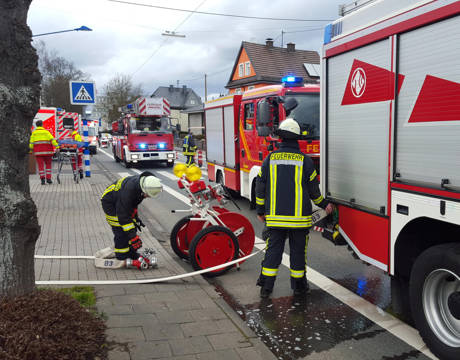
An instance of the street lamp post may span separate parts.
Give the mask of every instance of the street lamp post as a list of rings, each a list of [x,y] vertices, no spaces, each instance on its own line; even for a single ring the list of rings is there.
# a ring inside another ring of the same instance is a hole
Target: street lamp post
[[[34,37],[46,35],[61,33],[75,31],[91,31],[93,30],[88,27],[84,26],[81,26],[81,27],[73,29],[58,31],[46,33],[39,34],[33,35],[31,36]]]

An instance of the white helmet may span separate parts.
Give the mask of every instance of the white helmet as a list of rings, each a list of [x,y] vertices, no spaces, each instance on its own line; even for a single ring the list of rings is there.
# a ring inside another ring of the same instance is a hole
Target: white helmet
[[[141,177],[140,184],[141,189],[143,193],[147,194],[150,197],[154,197],[159,194],[162,190],[163,188],[160,179],[154,176],[150,175],[151,176],[145,176]]]
[[[283,121],[282,121],[275,133],[281,137],[288,138],[297,138],[301,135],[300,131],[300,127],[297,121],[292,118],[287,118]]]

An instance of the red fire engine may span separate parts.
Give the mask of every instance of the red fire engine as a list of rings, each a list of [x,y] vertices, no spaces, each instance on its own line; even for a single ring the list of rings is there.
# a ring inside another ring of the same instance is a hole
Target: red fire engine
[[[289,117],[295,118],[299,123],[303,132],[308,133],[309,140],[300,141],[300,147],[303,152],[309,154],[319,169],[319,96],[320,88],[318,84],[302,85],[302,79],[290,76],[283,79],[284,85],[273,85],[250,90],[241,95],[230,95],[205,103],[206,134],[206,152],[209,180],[218,182],[230,189],[235,191],[255,204],[255,179],[260,169],[263,160],[279,143],[271,135],[276,128],[286,117],[286,112],[284,104],[292,99],[296,100],[297,106],[291,110]],[[263,117],[269,121],[260,119],[262,111],[269,115]]]
[[[174,149],[174,144],[170,120],[170,107],[168,101],[164,98],[155,97],[151,98],[141,97],[136,100],[133,104],[129,104],[121,108],[122,116],[119,120],[112,123],[112,128],[114,137],[113,142],[113,150],[114,157],[117,162],[122,161],[127,168],[139,162],[146,161],[158,161],[163,162],[169,167],[173,166],[176,155]]]
[[[406,313],[410,313],[423,339],[434,354],[443,359],[460,359],[460,60],[460,2],[451,0],[420,1],[380,0],[371,2],[362,0],[342,8],[344,16],[326,27],[322,66],[321,183],[323,193],[338,206],[340,232],[358,257],[391,274],[395,298],[400,300],[393,306]]]
[[[43,121],[43,127],[49,131],[55,138],[57,140],[67,139],[71,137],[72,130],[80,131],[81,125],[81,118],[80,114],[71,112],[67,112],[61,109],[53,107],[41,107],[35,116],[33,122],[34,128],[36,121],[41,120]]]

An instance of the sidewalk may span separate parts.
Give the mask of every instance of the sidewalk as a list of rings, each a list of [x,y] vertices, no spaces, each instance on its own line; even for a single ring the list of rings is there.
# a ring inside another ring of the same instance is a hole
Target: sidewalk
[[[276,359],[260,340],[202,277],[198,276],[166,283],[135,285],[95,285],[98,311],[105,313],[107,328],[107,340],[109,344],[109,359],[117,360],[170,359],[222,359]],[[38,255],[92,255],[99,249],[113,245],[111,229],[105,221],[99,200],[103,191],[111,182],[96,165],[92,163],[92,177],[83,179],[79,184],[75,184],[69,171],[61,175],[61,185],[57,184],[53,173],[53,184],[42,186],[37,175],[30,176],[31,194],[37,206],[41,233],[34,252]],[[93,260],[55,259],[35,259],[35,280],[121,280],[164,277],[184,273],[177,260],[171,256],[145,227],[141,234],[144,246],[155,248],[158,258],[158,269],[145,271],[130,269],[107,270],[95,268]]]

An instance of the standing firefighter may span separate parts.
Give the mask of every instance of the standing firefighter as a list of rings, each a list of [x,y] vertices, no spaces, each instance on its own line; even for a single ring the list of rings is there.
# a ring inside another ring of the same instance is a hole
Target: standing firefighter
[[[258,219],[266,222],[268,239],[266,251],[257,285],[261,287],[260,296],[266,298],[272,292],[284,249],[286,236],[289,236],[291,287],[296,295],[304,295],[309,288],[306,278],[306,260],[309,229],[312,225],[312,207],[310,199],[317,205],[329,213],[333,210],[332,206],[326,202],[320,192],[315,168],[311,159],[299,150],[298,140],[300,136],[300,126],[295,120],[289,118],[283,121],[276,132],[282,140],[279,150],[272,152],[264,161],[258,176],[256,186],[256,198]]]
[[[74,171],[77,171],[77,168],[79,173],[80,179],[83,179],[83,170],[82,161],[83,147],[78,147],[77,150],[77,159],[73,158],[72,159],[72,167]],[[82,139],[78,131],[74,130],[71,135],[73,140],[78,142],[82,142]]]
[[[137,216],[137,206],[147,197],[154,197],[162,191],[162,186],[159,179],[149,172],[144,172],[139,175],[125,177],[120,179],[106,188],[101,198],[102,207],[106,215],[107,222],[111,225],[114,236],[114,250],[116,259],[121,260],[126,260],[126,267],[135,267],[139,269],[144,269],[150,266],[148,257],[139,255],[138,251],[142,246],[142,242],[140,238],[137,234],[137,229],[144,225]]]
[[[195,163],[195,158],[197,146],[196,145],[192,134],[190,130],[189,133],[184,137],[183,146],[183,153],[186,157],[186,165],[189,166]]]
[[[59,148],[58,144],[55,139],[49,131],[43,128],[43,123],[40,119],[36,123],[36,128],[32,133],[30,139],[30,153],[34,153],[38,165],[39,171],[39,175],[41,180],[41,184],[45,186],[45,176],[46,178],[46,183],[52,184],[52,178],[51,180],[52,170],[52,156],[54,155],[55,149]]]

